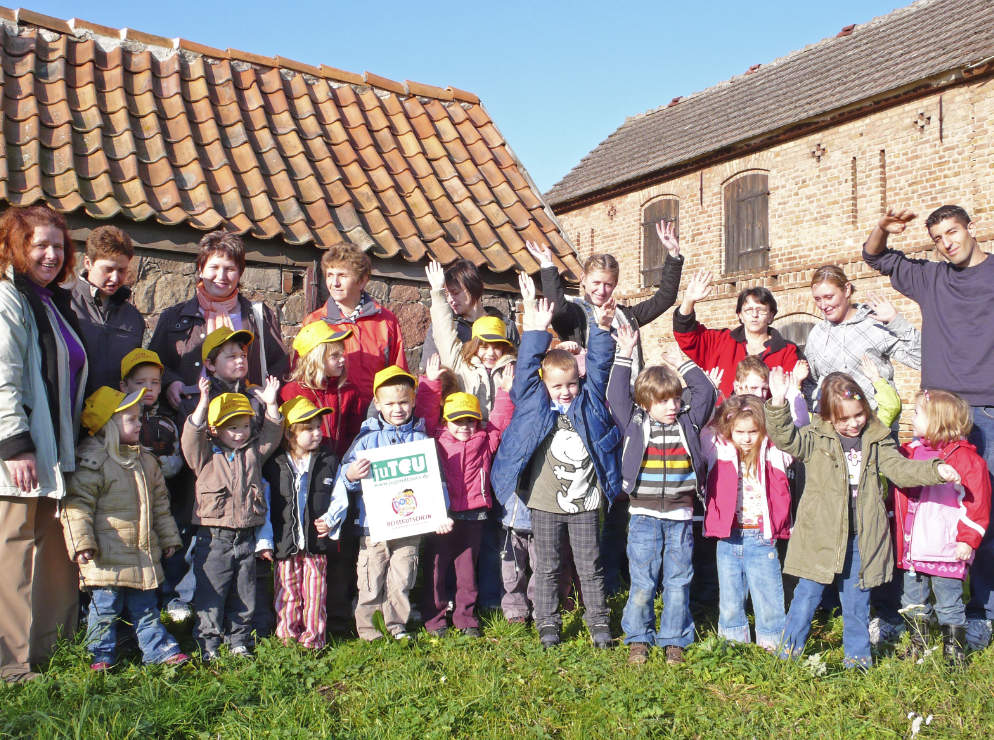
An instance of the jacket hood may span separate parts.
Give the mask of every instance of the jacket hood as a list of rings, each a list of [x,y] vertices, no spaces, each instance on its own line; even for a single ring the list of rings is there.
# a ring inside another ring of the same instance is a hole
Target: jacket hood
[[[361,298],[362,304],[358,318],[364,318],[375,315],[380,312],[381,305],[366,291],[362,291]],[[329,297],[325,304],[327,320],[331,323],[337,323],[348,320],[343,315],[338,305],[333,299]]]
[[[376,432],[396,430],[403,433],[416,432],[420,432],[425,433],[425,425],[424,420],[413,415],[405,424],[399,426],[395,426],[386,422],[379,413],[377,416],[368,418],[364,420],[361,426],[361,432]]]
[[[71,292],[85,299],[92,300],[97,287],[91,284],[88,279],[88,272],[84,270],[78,276],[72,287]],[[132,291],[130,287],[122,285],[110,298],[111,301],[118,304],[124,303],[130,298]]]

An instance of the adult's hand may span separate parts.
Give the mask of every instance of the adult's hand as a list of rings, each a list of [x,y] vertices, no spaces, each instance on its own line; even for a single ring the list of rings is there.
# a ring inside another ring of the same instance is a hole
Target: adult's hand
[[[536,242],[526,241],[525,245],[528,252],[539,264],[540,268],[550,267],[554,265],[552,251],[548,244],[544,244],[540,245]]]
[[[888,208],[887,212],[882,216],[878,222],[878,227],[882,230],[890,234],[898,234],[903,232],[911,221],[916,218],[916,214],[912,211],[908,209],[897,210]]]
[[[713,290],[711,270],[701,269],[691,277],[686,286],[683,300],[679,309],[680,313],[687,316],[694,312],[695,303],[706,298],[707,298]]]
[[[432,261],[426,266],[425,270],[431,291],[444,291],[446,286],[445,281],[444,269],[440,263],[436,261]]]
[[[180,405],[180,396],[183,385],[182,381],[177,380],[170,384],[167,389],[166,394],[167,400],[172,407],[176,410],[178,410]]]
[[[36,458],[34,452],[27,452],[15,456],[5,461],[13,484],[24,493],[29,493],[39,486],[36,465]]]
[[[661,220],[655,227],[657,235],[662,245],[673,258],[678,257],[680,253],[680,247],[678,238],[676,234],[676,223],[672,221]]]

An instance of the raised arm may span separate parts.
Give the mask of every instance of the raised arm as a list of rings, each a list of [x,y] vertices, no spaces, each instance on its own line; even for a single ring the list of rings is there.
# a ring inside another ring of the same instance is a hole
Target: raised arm
[[[863,248],[865,253],[872,256],[881,254],[886,248],[888,238],[890,234],[898,234],[903,232],[911,221],[916,218],[916,214],[908,209],[897,210],[888,208],[887,212],[881,217],[864,244]]]
[[[627,326],[621,326],[618,330],[618,351],[615,355],[608,382],[607,393],[607,404],[612,417],[619,428],[624,429],[632,415],[634,408],[631,386],[632,356],[639,339],[639,332]]]
[[[427,434],[432,437],[438,436],[443,428],[440,421],[441,397],[441,363],[438,354],[434,354],[427,360],[425,374],[417,386],[415,401],[415,416],[424,420]]]
[[[588,353],[586,359],[586,385],[599,398],[606,401],[607,387],[615,350],[615,342],[610,332],[617,306],[613,298],[602,306],[593,308],[598,324],[590,331]]]
[[[466,376],[472,376],[472,371],[460,356],[463,344],[458,336],[455,317],[445,297],[444,271],[440,263],[433,261],[425,268],[431,291],[431,306],[430,311],[432,332],[441,364],[451,369],[465,382]]]
[[[660,221],[656,226],[656,232],[667,253],[664,263],[660,283],[655,293],[649,298],[628,309],[628,313],[641,327],[649,324],[675,304],[678,294],[684,259],[680,252],[680,247],[674,222]]]

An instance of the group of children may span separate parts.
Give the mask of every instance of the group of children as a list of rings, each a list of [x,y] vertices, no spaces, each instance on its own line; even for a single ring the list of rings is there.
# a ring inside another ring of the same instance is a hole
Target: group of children
[[[330,625],[351,621],[364,641],[385,637],[373,618],[379,611],[390,637],[407,639],[419,562],[425,563],[420,614],[429,633],[441,635],[450,627],[477,637],[477,565],[485,523],[494,508],[504,527],[503,612],[512,623],[532,618],[544,648],[560,643],[564,570],[572,559],[592,642],[604,649],[614,644],[604,586],[600,532],[603,513],[622,492],[630,498],[627,549],[631,586],[621,622],[631,663],[644,663],[653,645],[665,649],[666,662],[679,663],[696,633],[690,607],[694,500],[704,499],[704,533],[718,540],[719,635],[737,642],[752,641],[745,603],[751,598],[757,644],[785,658],[801,652],[825,587],[835,584],[841,601],[846,666],[869,666],[869,591],[903,570],[903,603],[912,632],[910,656],[924,651],[932,593],[949,660],[963,661],[962,580],[989,520],[990,482],[986,465],[966,439],[970,411],[955,394],[929,389],[916,399],[913,442],[899,451],[888,426],[875,417],[861,388],[838,372],[823,381],[818,415],[809,416],[799,389],[804,363],[792,376],[748,356],[737,369],[734,395],[720,403],[713,381],[692,362],[675,357],[637,371],[639,331],[627,321],[617,322],[614,300],[590,307],[581,369],[575,348],[550,347],[554,306],[522,275],[523,330],[517,350],[499,317],[477,318],[467,343],[458,339],[440,265],[428,267],[437,354],[420,379],[394,364],[374,373],[371,410],[351,382],[344,346],[350,331],[319,320],[304,326],[293,342],[297,362],[285,386],[271,376],[261,388],[246,384],[249,331],[218,327],[204,339],[199,396],[187,404],[175,425],[157,409],[163,366],[154,351],[135,349],[122,360],[120,390],[101,386],[85,401],[85,431],[63,513],[66,540],[90,599],[88,642],[96,671],[114,664],[117,618],[129,615],[146,662],[180,663],[188,659],[158,619],[163,557],[186,557],[192,562],[194,634],[202,660],[213,660],[224,643],[236,656],[252,653],[254,615],[271,598],[278,639],[320,650]],[[372,473],[368,449],[434,438],[443,477],[447,517],[435,533],[376,542],[370,535],[361,483]],[[170,511],[165,479],[179,471],[178,451],[195,476],[194,542],[183,542]],[[257,564],[275,560],[273,595],[259,585]],[[782,573],[799,578],[786,612]],[[797,465],[803,465],[803,491],[795,491]],[[789,541],[782,570],[777,542]],[[662,593],[663,609],[657,626],[655,598]]]

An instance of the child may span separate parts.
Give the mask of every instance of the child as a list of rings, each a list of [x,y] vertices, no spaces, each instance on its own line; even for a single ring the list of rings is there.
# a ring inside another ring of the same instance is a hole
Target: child
[[[279,381],[270,375],[264,390],[255,390],[256,398],[265,406],[266,412],[259,433],[253,433],[254,409],[246,396],[239,393],[223,393],[210,400],[211,380],[205,377],[199,380],[200,401],[184,425],[181,444],[185,459],[196,476],[196,501],[192,522],[199,527],[193,553],[193,567],[196,583],[193,603],[197,618],[194,633],[204,661],[215,659],[223,638],[228,641],[233,654],[243,656],[251,655],[252,623],[256,608],[256,551],[265,560],[272,561],[272,549],[257,530],[269,521],[265,487],[261,472],[262,464],[274,453],[282,435],[281,419],[276,403]]]
[[[546,351],[551,338],[547,330],[553,315],[553,305],[543,298],[533,311],[526,305],[524,334],[511,393],[514,411],[491,470],[494,489],[506,512],[516,506],[520,491],[529,510],[534,548],[534,616],[543,648],[560,644],[561,618],[558,605],[562,537],[568,534],[582,588],[585,621],[596,648],[609,648],[612,643],[609,622],[610,614],[605,602],[599,539],[599,512],[602,496],[610,502],[620,488],[618,460],[621,437],[606,408],[605,393],[615,344],[609,332],[614,312],[613,300],[594,310],[598,323],[591,328],[587,360],[587,378],[581,382],[574,356],[563,350]]]
[[[479,637],[479,623],[474,613],[478,595],[476,570],[485,523],[492,504],[489,475],[492,460],[513,411],[508,393],[513,379],[513,368],[501,374],[494,408],[487,423],[483,425],[479,400],[472,394],[458,392],[447,395],[441,413],[443,423],[439,423],[441,362],[437,354],[428,361],[426,376],[417,389],[416,415],[425,420],[426,432],[436,439],[441,467],[449,494],[449,513],[453,521],[453,529],[449,534],[427,538],[426,559],[429,565],[430,583],[425,589],[423,614],[426,630],[440,636],[446,629],[446,609],[449,599],[447,586],[450,570],[454,568],[455,584],[453,626],[469,636]]]
[[[810,632],[811,621],[826,585],[837,585],[842,606],[844,666],[868,669],[871,664],[869,627],[870,589],[892,579],[894,566],[893,546],[885,502],[887,491],[885,477],[900,486],[934,485],[946,480],[958,482],[959,476],[952,467],[937,460],[926,462],[909,461],[900,455],[888,429],[876,419],[859,385],[848,375],[832,372],[822,382],[820,412],[803,429],[794,428],[785,401],[788,384],[781,369],[774,368],[770,377],[771,400],[766,403],[767,433],[777,447],[806,464],[806,479],[786,557],[784,573],[800,577],[786,620],[780,658],[799,656]]]
[[[254,334],[247,329],[234,330],[226,326],[220,326],[207,335],[201,347],[201,354],[205,375],[209,380],[209,400],[223,393],[237,393],[249,396],[254,409],[260,418],[263,410],[254,402],[254,391],[257,387],[247,381],[249,368],[248,347],[254,342]],[[199,402],[199,395],[196,402],[193,396],[184,396],[180,409],[180,419],[188,417]]]
[[[960,484],[949,483],[895,491],[895,518],[897,533],[897,566],[904,570],[902,604],[910,628],[911,646],[904,656],[916,659],[924,654],[929,622],[933,609],[929,603],[930,591],[935,597],[935,613],[942,631],[944,656],[951,665],[963,665],[966,615],[963,599],[963,581],[989,524],[991,483],[986,463],[966,437],[972,427],[970,406],[956,394],[940,390],[925,390],[917,395],[912,425],[917,439],[902,447],[902,452],[913,460],[945,460],[960,474]]]
[[[717,537],[717,561],[719,584],[719,611],[718,634],[729,640],[746,643],[750,642],[750,629],[745,607],[747,595],[751,598],[755,615],[756,644],[772,652],[778,648],[785,621],[783,584],[775,540],[789,539],[791,523],[791,491],[788,469],[793,459],[772,445],[766,435],[763,402],[757,394],[733,395],[719,408],[715,420],[701,432],[701,442],[708,467],[704,532],[707,537]]]
[[[715,389],[704,373],[690,361],[681,363],[678,370],[665,366],[650,366],[640,373],[633,389],[630,380],[632,355],[638,343],[638,332],[623,326],[618,333],[618,346],[608,388],[608,406],[625,439],[621,462],[621,489],[630,496],[628,553],[631,588],[622,619],[632,665],[646,662],[650,644],[665,648],[667,664],[682,663],[684,650],[694,639],[694,621],[689,608],[690,585],[693,574],[692,507],[702,483],[706,468],[700,445],[700,430],[714,411]],[[654,597],[661,583],[664,605],[658,632],[655,628]],[[690,407],[683,406],[681,376],[686,380],[690,393]]]
[[[431,262],[425,269],[431,289],[432,301],[431,307],[432,329],[441,364],[453,370],[459,378],[465,391],[476,396],[479,401],[483,422],[487,419],[496,400],[496,388],[500,383],[501,375],[515,362],[516,349],[507,337],[506,326],[500,318],[487,315],[477,319],[473,322],[471,339],[464,343],[458,337],[453,311],[445,299],[445,273],[439,262]]]
[[[322,419],[332,411],[327,407],[317,407],[307,398],[299,396],[285,402],[279,409],[285,420],[284,448],[265,464],[263,473],[271,488],[271,516],[276,564],[275,608],[277,615],[275,635],[285,643],[295,640],[308,649],[321,649],[325,644],[326,616],[326,552],[331,546],[325,536],[331,523],[336,529],[348,510],[348,500],[332,501],[332,492],[338,467],[338,458],[322,445]],[[319,526],[318,521],[327,514],[326,522]]]
[[[126,394],[103,385],[87,398],[81,422],[91,435],[79,444],[77,469],[71,480],[63,514],[63,526],[70,558],[79,565],[81,585],[91,592],[87,644],[92,656],[91,670],[102,671],[111,667],[116,661],[117,622],[126,611],[134,628],[145,663],[181,664],[189,660],[160,622],[156,589],[164,578],[160,561],[164,550],[167,558],[182,544],[169,509],[169,498],[162,473],[154,457],[138,447],[141,428],[139,405],[145,389]]]
[[[337,489],[343,487],[358,498],[357,526],[361,535],[357,568],[358,596],[355,611],[356,628],[360,638],[371,642],[383,636],[374,625],[373,618],[378,609],[382,612],[387,631],[398,640],[409,638],[406,627],[410,614],[409,593],[414,584],[417,571],[418,552],[422,537],[418,535],[378,542],[373,541],[366,526],[365,508],[361,494],[361,480],[371,473],[371,463],[361,454],[365,450],[395,444],[427,439],[424,422],[414,416],[416,379],[412,375],[395,364],[377,372],[373,380],[373,397],[378,415],[363,422],[360,433],[343,459],[336,485],[335,497],[342,495]],[[438,528],[437,534],[445,534],[452,530],[452,520]]]

